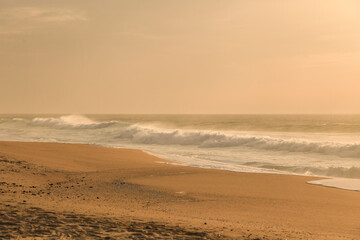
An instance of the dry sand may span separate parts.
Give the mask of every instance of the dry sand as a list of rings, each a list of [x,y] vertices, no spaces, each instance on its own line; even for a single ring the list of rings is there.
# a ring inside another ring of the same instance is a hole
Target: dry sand
[[[317,178],[281,175],[240,173],[185,167],[157,162],[168,162],[138,150],[114,149],[94,146],[71,144],[45,143],[0,142],[0,239],[24,238],[101,239],[225,239],[229,238],[244,239],[360,239],[360,193],[311,185],[305,182]]]

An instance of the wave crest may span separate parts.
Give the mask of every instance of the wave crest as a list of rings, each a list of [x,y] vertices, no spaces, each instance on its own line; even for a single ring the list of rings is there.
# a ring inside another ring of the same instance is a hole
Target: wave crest
[[[33,126],[41,126],[58,128],[63,129],[89,129],[104,128],[114,124],[118,122],[114,121],[102,122],[97,122],[90,119],[84,116],[80,115],[65,115],[67,116],[62,116],[58,118],[34,118],[29,124]]]
[[[180,130],[169,130],[149,128],[136,125],[134,125],[121,131],[117,138],[126,139],[130,139],[132,142],[144,144],[173,145],[194,145],[203,148],[233,147],[240,146],[248,147],[257,149],[296,152],[303,152],[324,154],[331,155],[335,155],[341,157],[360,157],[360,144],[358,143],[321,142],[311,141],[300,139],[286,139],[263,136],[255,136],[240,134],[233,134],[221,132],[198,130],[200,131]]]

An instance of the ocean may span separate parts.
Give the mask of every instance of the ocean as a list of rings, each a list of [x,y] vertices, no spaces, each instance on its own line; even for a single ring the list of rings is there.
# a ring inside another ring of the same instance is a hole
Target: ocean
[[[315,176],[330,178],[329,180],[311,182],[315,184],[360,191],[360,115],[0,115],[0,140],[10,141],[55,142],[89,144],[117,148],[130,148],[141,149],[151,154],[174,161],[178,164],[187,166],[218,169],[241,172],[284,174]]]

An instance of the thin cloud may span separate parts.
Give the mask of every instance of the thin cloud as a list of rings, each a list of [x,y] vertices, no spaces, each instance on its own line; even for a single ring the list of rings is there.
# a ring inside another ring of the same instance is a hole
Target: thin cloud
[[[86,16],[82,13],[67,9],[53,9],[33,7],[23,7],[19,8],[13,8],[0,10],[0,29],[1,27],[0,35],[13,35],[25,33],[29,32],[32,30],[56,24],[64,24],[69,22],[80,21],[87,21]]]
[[[329,67],[334,67],[338,66],[347,67],[355,67],[359,61],[360,57],[360,52],[353,51],[355,52],[338,52],[318,54],[312,54],[297,56],[286,58],[279,58],[271,59],[272,62],[278,64],[278,65],[283,64],[290,64],[299,68],[306,68]]]
[[[160,40],[164,38],[164,37],[156,35],[149,34],[145,33],[135,32],[121,32],[117,33],[117,35],[133,37],[141,38],[145,39],[154,40]]]

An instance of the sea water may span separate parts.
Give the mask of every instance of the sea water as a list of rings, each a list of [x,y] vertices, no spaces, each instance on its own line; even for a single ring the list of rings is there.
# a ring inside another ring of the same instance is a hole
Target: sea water
[[[360,191],[360,115],[0,115],[0,140],[15,141],[58,142],[90,144],[118,148],[131,148],[142,149],[152,154],[168,159],[185,166],[219,169],[242,172],[286,174],[327,177],[332,179],[310,182],[316,184]]]

